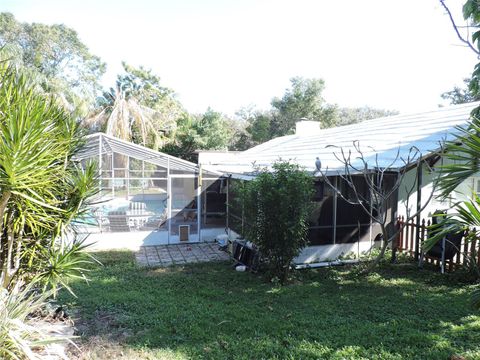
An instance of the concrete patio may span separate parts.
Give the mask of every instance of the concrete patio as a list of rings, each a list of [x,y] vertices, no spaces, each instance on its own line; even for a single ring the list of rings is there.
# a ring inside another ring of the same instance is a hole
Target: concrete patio
[[[230,258],[228,254],[218,249],[218,244],[214,243],[189,243],[187,244],[157,245],[153,246],[141,246],[139,251],[135,254],[137,263],[141,266],[150,267],[164,267],[174,265],[181,265],[191,263],[228,260]]]

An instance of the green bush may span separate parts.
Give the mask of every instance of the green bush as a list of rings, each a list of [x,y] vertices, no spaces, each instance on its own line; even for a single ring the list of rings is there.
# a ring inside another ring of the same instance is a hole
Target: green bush
[[[241,197],[243,201],[245,221],[244,236],[259,248],[262,258],[267,264],[273,278],[278,278],[282,284],[287,281],[291,262],[307,244],[308,218],[312,209],[313,181],[312,177],[297,165],[286,162],[278,162],[273,165],[272,171],[261,170],[254,180],[245,183],[243,188]]]

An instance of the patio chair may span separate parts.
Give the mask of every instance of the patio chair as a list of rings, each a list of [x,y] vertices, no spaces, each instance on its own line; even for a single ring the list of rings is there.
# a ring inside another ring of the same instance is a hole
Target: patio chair
[[[145,213],[146,209],[146,204],[143,202],[130,202],[129,207],[130,212],[133,213],[141,214]]]
[[[129,232],[130,228],[126,211],[110,211],[108,214],[108,218],[110,226],[110,231],[113,232]]]

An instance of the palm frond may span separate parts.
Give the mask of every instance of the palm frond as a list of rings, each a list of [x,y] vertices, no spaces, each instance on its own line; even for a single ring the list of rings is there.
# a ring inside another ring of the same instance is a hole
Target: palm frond
[[[451,141],[446,144],[444,156],[448,161],[443,165],[438,168],[441,175],[437,181],[440,189],[440,196],[444,198],[448,197],[460,184],[470,177],[476,174],[480,169],[480,165],[478,157],[480,153],[480,120],[474,116],[467,128],[457,127],[458,133],[453,141]]]
[[[153,139],[153,146],[157,148],[163,145],[162,133],[173,131],[176,126],[176,119],[181,115],[182,111],[176,102],[165,100],[160,109],[154,109],[140,103],[142,102],[133,96],[126,96],[126,90],[117,87],[113,94],[109,94],[103,109],[99,113],[84,120],[84,124],[90,127],[99,128],[105,124],[105,132],[109,135],[132,142],[135,130],[140,137],[141,144],[145,146],[149,143],[149,138]]]

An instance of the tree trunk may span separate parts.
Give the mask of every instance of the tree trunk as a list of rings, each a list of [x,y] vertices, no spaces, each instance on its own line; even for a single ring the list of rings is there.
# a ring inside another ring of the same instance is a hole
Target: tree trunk
[[[282,271],[281,274],[282,274],[281,276],[280,283],[283,285],[285,285],[287,282],[288,281],[289,269],[290,268],[289,265],[283,265]]]
[[[393,235],[390,239],[388,236],[385,225],[384,224],[380,224],[383,238],[384,240],[379,254],[373,261],[362,273],[367,274],[371,272],[380,262],[380,261],[384,259],[385,253],[389,243],[392,242],[390,241],[396,237],[394,236]]]
[[[21,251],[21,244],[20,239],[15,238],[15,234],[13,230],[13,221],[14,213],[10,212],[8,221],[7,222],[7,251],[6,258],[4,261],[2,269],[2,281],[0,284],[3,288],[8,288],[13,278],[17,272],[19,268],[20,260],[20,256],[17,252]],[[17,246],[15,246],[16,239],[18,241]]]
[[[5,242],[4,235],[4,223],[3,219],[8,202],[11,196],[11,191],[4,191],[0,199],[0,286],[3,286],[6,281],[7,274],[5,270],[8,263],[7,261],[8,257],[8,238]]]

